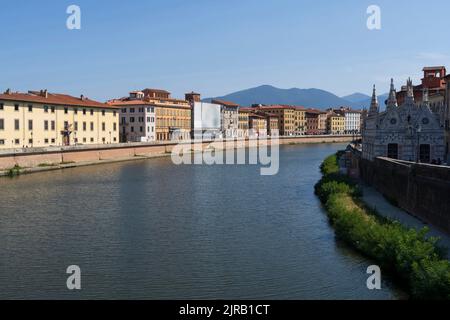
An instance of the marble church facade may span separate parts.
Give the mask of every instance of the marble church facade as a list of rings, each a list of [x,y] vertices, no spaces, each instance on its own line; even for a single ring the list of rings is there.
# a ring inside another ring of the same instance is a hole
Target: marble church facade
[[[407,85],[407,94],[403,103],[399,106],[397,102],[396,93],[393,80],[391,80],[391,87],[389,97],[386,103],[386,110],[381,113],[376,93],[376,89],[374,85],[372,100],[370,108],[364,121],[362,150],[364,159],[373,160],[377,157],[386,157],[413,162],[432,163],[440,164],[445,162],[445,132],[441,114],[431,111],[427,90],[424,90],[422,102],[415,102],[412,80],[408,80]]]

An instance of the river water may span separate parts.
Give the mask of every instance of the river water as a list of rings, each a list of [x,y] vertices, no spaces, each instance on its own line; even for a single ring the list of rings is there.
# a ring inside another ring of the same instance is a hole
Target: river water
[[[274,176],[261,176],[258,166],[243,165],[239,166],[176,166],[167,158],[95,166],[0,179],[0,298],[8,299],[281,299],[402,299],[405,295],[383,274],[382,291],[368,291],[366,268],[374,263],[337,241],[323,209],[314,194],[313,186],[320,178],[319,165],[326,156],[346,146],[337,144],[319,144],[306,146],[282,146],[280,152],[280,172]],[[66,268],[77,264],[81,269],[81,291],[69,291],[66,286]]]

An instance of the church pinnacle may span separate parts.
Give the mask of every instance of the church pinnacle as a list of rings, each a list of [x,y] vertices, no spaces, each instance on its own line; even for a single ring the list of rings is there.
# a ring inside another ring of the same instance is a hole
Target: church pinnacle
[[[407,90],[406,103],[409,104],[413,104],[415,103],[414,96],[414,89],[413,84],[411,79],[410,77],[407,81]]]
[[[387,101],[387,106],[388,108],[397,107],[398,105],[396,95],[396,91],[394,85],[394,81],[395,80],[391,79],[391,83],[390,88],[389,97]]]
[[[369,111],[369,116],[378,114],[379,110],[379,105],[377,96],[376,91],[376,87],[374,84],[373,89],[373,91],[371,103]]]

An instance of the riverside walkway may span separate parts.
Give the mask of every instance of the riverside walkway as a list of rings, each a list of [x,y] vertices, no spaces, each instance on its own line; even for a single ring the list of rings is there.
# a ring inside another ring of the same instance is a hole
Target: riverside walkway
[[[405,226],[411,228],[418,230],[422,229],[424,227],[428,227],[430,230],[428,235],[434,237],[440,237],[439,245],[445,247],[446,251],[447,259],[450,259],[450,236],[445,233],[434,226],[426,223],[416,217],[409,214],[405,211],[393,205],[386,200],[384,196],[373,188],[363,183],[361,186],[363,190],[363,200],[369,207],[377,210],[380,215],[399,222]]]

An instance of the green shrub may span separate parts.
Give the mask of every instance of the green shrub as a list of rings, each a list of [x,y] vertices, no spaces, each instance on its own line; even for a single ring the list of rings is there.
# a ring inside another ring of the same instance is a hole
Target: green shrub
[[[331,223],[336,231],[336,235],[362,253],[375,260],[386,269],[396,273],[403,282],[407,285],[410,290],[412,298],[419,299],[450,299],[450,262],[444,258],[442,248],[438,247],[436,238],[427,238],[428,228],[419,231],[407,228],[399,223],[377,216],[376,212],[367,208],[362,203],[360,190],[354,182],[339,174],[339,168],[338,164],[339,154],[327,158],[321,166],[323,177],[315,187],[316,193],[325,206]]]

